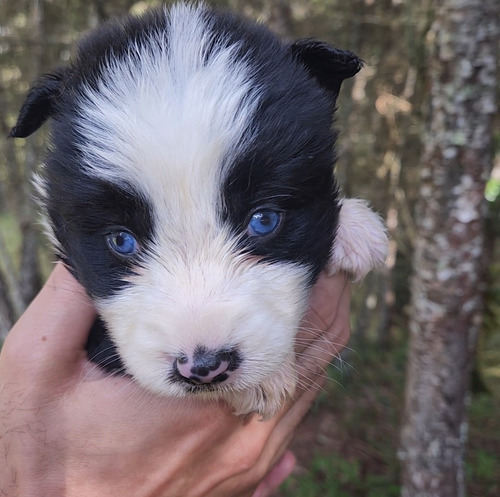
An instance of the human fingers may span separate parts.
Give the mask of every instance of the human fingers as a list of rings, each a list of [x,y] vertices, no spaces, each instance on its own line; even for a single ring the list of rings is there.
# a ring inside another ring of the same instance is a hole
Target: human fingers
[[[296,459],[293,453],[288,450],[282,455],[280,460],[274,465],[261,482],[252,495],[252,497],[269,497],[285,480],[292,473],[296,463]]]
[[[68,366],[74,367],[78,361],[86,357],[84,347],[91,326],[95,317],[95,311],[89,299],[82,288],[71,275],[62,263],[58,263],[43,288],[10,332],[5,343],[5,353],[9,355],[13,361],[23,365],[23,370],[27,371],[30,367],[41,368],[45,371],[52,369],[60,371],[61,367]]]

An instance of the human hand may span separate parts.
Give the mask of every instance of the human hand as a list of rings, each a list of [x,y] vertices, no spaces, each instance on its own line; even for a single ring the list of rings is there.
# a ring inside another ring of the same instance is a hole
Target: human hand
[[[347,341],[349,334],[349,286],[345,276],[321,277],[313,291],[310,310],[297,337],[298,368],[300,381],[296,397],[275,417],[265,422],[253,418],[245,420],[235,417],[223,403],[202,403],[193,399],[168,399],[156,397],[144,391],[127,377],[107,375],[86,359],[85,343],[95,312],[83,289],[59,263],[44,288],[7,337],[0,359],[0,495],[22,497],[53,495],[69,497],[106,496],[161,497],[267,497],[293,469],[294,457],[286,449],[298,424],[306,413],[321,387],[323,368]]]

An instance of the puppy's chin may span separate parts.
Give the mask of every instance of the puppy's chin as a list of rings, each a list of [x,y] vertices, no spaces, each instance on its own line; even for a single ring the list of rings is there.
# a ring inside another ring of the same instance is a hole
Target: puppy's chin
[[[272,417],[285,405],[286,401],[292,398],[296,388],[297,380],[294,356],[293,352],[287,355],[281,363],[277,366],[275,371],[266,378],[252,385],[252,375],[248,375],[243,381],[239,381],[199,386],[191,386],[167,381],[157,382],[144,381],[141,375],[132,375],[137,382],[147,390],[161,396],[182,398],[191,397],[206,400],[222,400],[227,402],[234,414],[243,417],[253,414],[258,415],[261,420],[266,420]]]
[[[156,392],[163,396],[186,398],[190,397],[210,401],[221,400],[226,402],[236,416],[245,417],[256,414],[262,422],[269,419],[279,412],[293,396],[296,389],[297,379],[295,368],[295,362],[293,354],[289,354],[274,374],[270,375],[268,379],[253,387],[241,388],[233,388],[230,384],[217,386],[205,389],[192,389],[176,386],[169,390],[168,396],[163,392]],[[143,385],[146,389],[150,389],[150,385]]]

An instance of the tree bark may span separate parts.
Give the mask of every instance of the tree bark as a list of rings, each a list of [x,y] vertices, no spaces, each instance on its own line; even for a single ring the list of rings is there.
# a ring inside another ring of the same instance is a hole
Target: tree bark
[[[410,324],[410,345],[401,456],[403,462],[402,497],[463,497],[465,493],[463,458],[467,437],[466,407],[470,372],[483,306],[483,291],[487,266],[484,233],[486,209],[484,191],[492,161],[492,128],[495,105],[496,75],[500,11],[497,0],[442,0],[436,3],[435,19],[428,38],[432,45],[429,68],[430,88],[430,106],[421,172],[420,196],[417,207],[417,238],[415,247]]]

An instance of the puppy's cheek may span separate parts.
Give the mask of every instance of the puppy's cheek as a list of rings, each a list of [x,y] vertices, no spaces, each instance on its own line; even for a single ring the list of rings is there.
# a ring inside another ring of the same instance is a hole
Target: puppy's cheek
[[[174,360],[167,356],[161,334],[151,326],[151,320],[144,320],[144,306],[132,295],[127,295],[126,291],[117,296],[106,300],[106,302],[98,305],[100,315],[105,322],[111,338],[116,347],[117,352],[125,368],[125,372],[130,375],[143,386],[156,393],[167,395],[172,395],[176,392],[167,393],[166,389],[165,380],[169,366]]]
[[[387,257],[389,244],[386,229],[379,215],[374,212],[365,201],[357,199],[342,199],[338,226],[330,261],[327,267],[327,273],[334,274],[341,271],[349,272],[357,282],[373,269],[380,269],[384,264]]]

